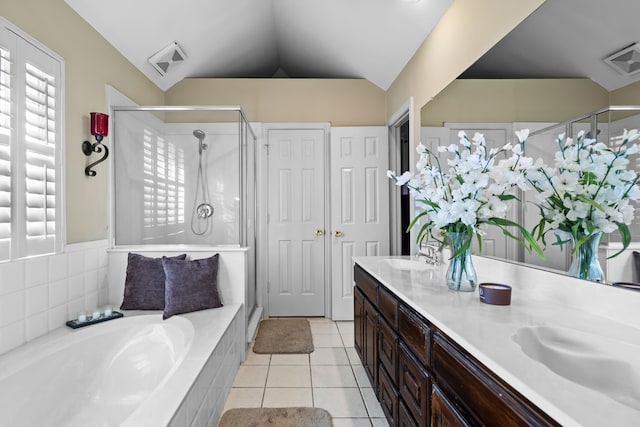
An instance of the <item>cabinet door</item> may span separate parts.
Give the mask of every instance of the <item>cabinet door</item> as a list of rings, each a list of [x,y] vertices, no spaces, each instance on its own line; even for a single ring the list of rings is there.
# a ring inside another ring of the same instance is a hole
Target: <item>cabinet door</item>
[[[364,297],[361,291],[356,286],[354,289],[354,345],[355,349],[359,356],[362,361],[364,360],[363,345],[363,328],[364,306]]]
[[[390,427],[394,427],[398,418],[399,402],[398,393],[395,387],[392,383],[384,368],[380,364],[379,373],[379,401],[382,409],[390,426]]]
[[[442,392],[436,385],[434,385],[431,403],[431,427],[466,427],[470,425],[459,413]]]
[[[377,378],[378,372],[378,353],[377,349],[378,345],[377,339],[378,335],[378,314],[376,308],[367,300],[365,300],[364,305],[363,328],[363,365],[368,375],[375,393],[377,394],[378,390],[378,382]]]
[[[407,347],[401,341],[400,346],[398,366],[398,385],[399,393],[413,417],[420,423],[426,423],[429,418],[429,414],[431,387],[431,380],[430,376],[420,362],[415,359],[410,353]]]
[[[399,408],[398,421],[396,425],[398,427],[418,427],[418,425],[410,414],[404,403],[400,400],[399,404]],[[421,424],[424,426],[430,425],[426,421]]]
[[[398,336],[382,317],[381,315],[378,320],[379,330],[378,342],[379,360],[380,365],[384,367],[390,378],[393,383],[397,385],[397,373],[398,351]]]

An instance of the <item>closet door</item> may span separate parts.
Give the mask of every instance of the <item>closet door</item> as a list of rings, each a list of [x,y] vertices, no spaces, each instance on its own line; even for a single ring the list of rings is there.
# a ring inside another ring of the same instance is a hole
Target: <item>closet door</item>
[[[325,316],[325,131],[321,129],[269,129],[267,134],[268,146],[268,252],[268,296],[270,316]]]
[[[353,256],[376,256],[389,254],[389,180],[386,175],[388,167],[388,129],[384,127],[332,127],[331,132],[331,178],[331,224],[332,316],[332,320],[353,320]]]

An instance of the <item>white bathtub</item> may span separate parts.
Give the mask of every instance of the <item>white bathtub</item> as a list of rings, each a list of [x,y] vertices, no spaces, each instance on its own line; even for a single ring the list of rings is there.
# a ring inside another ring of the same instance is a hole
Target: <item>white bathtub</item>
[[[231,306],[173,317],[163,322],[160,314],[129,316],[75,330],[60,329],[0,357],[0,426],[144,426],[189,425],[197,415],[205,396],[189,397],[193,385],[202,377],[213,379],[214,375],[209,371],[222,360],[212,360],[226,333],[232,334],[218,353],[227,354],[239,336],[235,330],[242,331],[242,321],[237,328],[230,328],[238,316],[239,305]],[[227,361],[226,369],[233,371],[232,367],[239,364],[242,352],[232,351],[233,358]],[[210,420],[214,414],[212,407],[200,416]],[[200,395],[212,387],[205,383],[200,389]],[[212,390],[226,396],[224,386]]]

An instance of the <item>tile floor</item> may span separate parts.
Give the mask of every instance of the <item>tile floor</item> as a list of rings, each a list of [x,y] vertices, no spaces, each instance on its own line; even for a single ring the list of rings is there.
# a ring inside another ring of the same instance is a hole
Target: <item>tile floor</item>
[[[284,355],[280,354],[268,355],[255,354],[249,349],[247,359],[240,367],[229,396],[225,405],[225,410],[240,407],[277,407],[300,406],[324,408],[332,415],[334,427],[389,427],[368,378],[353,346],[353,322],[335,322],[322,318],[309,318],[315,351],[310,354]]]

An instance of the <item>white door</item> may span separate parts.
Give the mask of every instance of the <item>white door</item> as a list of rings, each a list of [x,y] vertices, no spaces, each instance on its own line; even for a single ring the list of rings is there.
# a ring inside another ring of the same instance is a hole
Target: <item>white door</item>
[[[268,160],[268,288],[269,316],[325,316],[325,172],[325,133],[323,129],[270,129],[267,136],[269,153]]]
[[[386,127],[333,127],[331,131],[331,191],[332,293],[332,320],[353,320],[353,256],[389,255],[389,180],[386,175],[388,167],[388,131]]]

